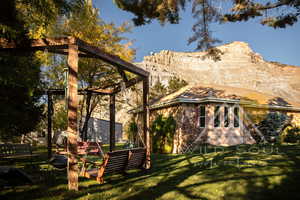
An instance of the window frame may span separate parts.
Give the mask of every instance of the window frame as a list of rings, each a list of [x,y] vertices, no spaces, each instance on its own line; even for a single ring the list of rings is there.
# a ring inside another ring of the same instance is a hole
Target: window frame
[[[220,116],[221,112],[220,114],[221,107],[220,105],[216,105],[215,107],[214,105],[214,115],[213,120],[214,118],[214,127],[216,128],[221,127],[221,114]]]
[[[224,119],[224,127],[226,128],[230,127],[230,110],[231,110],[229,106],[224,106],[224,117],[223,115]]]
[[[206,126],[206,106],[204,105],[200,105],[199,108],[199,127],[201,128],[205,128]],[[201,109],[204,109],[204,115],[201,114],[203,114]],[[204,122],[204,126],[201,125],[201,122]],[[205,119],[204,120],[204,121],[201,120]]]
[[[240,127],[240,111],[239,107],[234,107],[233,112],[234,119],[233,122],[233,127],[236,128]]]

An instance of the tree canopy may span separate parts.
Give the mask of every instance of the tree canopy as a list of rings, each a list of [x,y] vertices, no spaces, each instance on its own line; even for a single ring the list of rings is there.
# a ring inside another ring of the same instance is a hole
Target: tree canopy
[[[215,0],[114,0],[117,6],[122,9],[133,13],[136,17],[132,19],[136,25],[143,25],[149,23],[154,19],[158,20],[163,24],[167,22],[172,23],[178,23],[180,20],[180,11],[185,9],[187,3],[192,3],[192,12],[196,22],[192,28],[194,35],[189,39],[189,43],[197,42],[197,49],[202,50],[208,49],[214,46],[214,44],[220,42],[220,40],[213,38],[212,33],[208,26],[212,23],[217,22],[223,23],[228,22],[246,21],[253,18],[261,18],[260,23],[275,28],[284,28],[288,25],[292,25],[298,21],[300,13],[300,0],[271,0],[267,1],[243,0],[233,0],[229,1]],[[228,8],[230,9],[217,7],[221,3],[229,3]]]
[[[0,54],[0,107],[1,111],[0,118],[0,138],[7,139],[32,131],[38,123],[42,115],[42,108],[38,91],[43,85],[40,79],[40,67],[42,63],[36,53],[32,52],[28,52],[22,57],[10,54]],[[73,5],[81,0],[2,0],[0,8],[0,37],[5,38],[16,43],[21,43],[26,44],[30,39],[35,38],[45,37],[51,24],[55,23],[58,16],[68,13]]]
[[[122,34],[131,31],[129,26],[126,22],[120,26],[116,26],[115,24],[104,22],[99,16],[98,10],[94,8],[90,2],[86,1],[76,7],[71,13],[70,17],[66,17],[60,20],[60,23],[53,27],[53,35],[56,36],[68,35],[76,37],[102,49],[106,52],[116,55],[125,60],[130,61],[134,58],[135,53],[134,49],[130,48],[131,44]],[[121,77],[115,69],[108,64],[100,60],[86,58],[82,58],[79,60],[78,79],[80,88],[89,88],[98,87],[101,85],[106,85],[121,81]],[[79,128],[83,139],[87,139],[87,134],[88,122],[94,109],[106,100],[103,96],[95,95],[88,93],[80,100],[80,113]],[[64,78],[62,75],[65,68],[67,68],[64,56],[57,60],[57,56],[54,56],[51,64],[45,71],[46,79],[52,87],[57,87],[62,88]]]

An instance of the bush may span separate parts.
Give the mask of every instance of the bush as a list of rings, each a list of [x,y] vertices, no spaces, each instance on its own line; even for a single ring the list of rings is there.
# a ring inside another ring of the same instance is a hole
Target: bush
[[[272,142],[272,138],[278,138],[281,132],[290,122],[290,118],[285,114],[278,112],[272,112],[268,113],[264,120],[261,121],[257,126],[259,130],[264,136],[267,141]]]
[[[153,122],[151,126],[152,142],[153,152],[164,153],[171,153],[173,148],[173,138],[175,133],[176,127],[176,122],[174,118],[172,116],[164,117],[162,115],[158,115],[156,119]]]
[[[137,145],[138,137],[137,139],[138,133],[138,127],[136,122],[134,121],[133,121],[129,123],[127,128],[128,140],[129,140],[131,144],[136,145]]]
[[[290,129],[289,129],[284,137],[283,141],[285,142],[292,143],[298,143],[296,142],[300,141],[300,127],[294,127]]]

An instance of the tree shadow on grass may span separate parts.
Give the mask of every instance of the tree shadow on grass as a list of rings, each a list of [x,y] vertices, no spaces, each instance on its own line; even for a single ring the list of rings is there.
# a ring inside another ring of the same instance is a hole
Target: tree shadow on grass
[[[253,178],[247,179],[245,188],[245,192],[238,192],[231,188],[237,188],[239,187],[237,182],[230,186],[231,190],[229,190],[224,197],[224,199],[262,200],[285,199],[300,199],[299,186],[300,188],[300,161],[299,157],[300,153],[299,148],[295,146],[291,146],[289,147],[285,147],[281,153],[284,157],[286,162],[293,163],[289,165],[288,169],[286,172],[273,175],[275,179],[271,179],[267,176],[260,176]],[[282,162],[282,159],[276,160],[272,159],[268,161],[269,165],[274,166],[278,166],[282,169],[283,168],[282,164],[278,164],[277,162]]]

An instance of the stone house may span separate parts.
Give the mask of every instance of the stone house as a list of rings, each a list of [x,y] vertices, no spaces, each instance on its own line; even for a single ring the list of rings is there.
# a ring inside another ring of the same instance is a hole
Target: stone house
[[[172,153],[183,153],[191,150],[199,144],[209,144],[219,146],[228,146],[242,144],[253,144],[256,142],[252,136],[251,132],[255,124],[262,120],[269,112],[280,112],[290,116],[293,124],[300,125],[300,104],[289,100],[247,89],[215,85],[189,85],[173,93],[161,98],[150,105],[150,125],[159,114],[166,116],[172,115],[176,122],[176,131],[173,140],[173,144]],[[133,112],[136,120],[142,117],[138,110]]]

